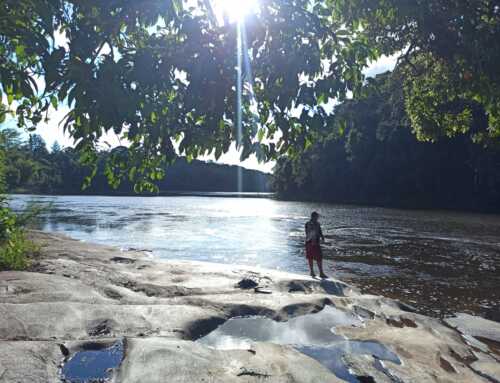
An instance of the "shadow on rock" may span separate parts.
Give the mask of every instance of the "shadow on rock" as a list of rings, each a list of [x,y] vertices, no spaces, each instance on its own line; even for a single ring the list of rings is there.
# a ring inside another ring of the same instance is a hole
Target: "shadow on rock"
[[[307,294],[318,292],[325,293],[332,295],[344,297],[345,295],[344,291],[348,286],[345,284],[340,282],[328,280],[315,281],[303,280],[295,280],[287,283],[285,287],[288,289],[288,292],[293,293],[301,292]]]

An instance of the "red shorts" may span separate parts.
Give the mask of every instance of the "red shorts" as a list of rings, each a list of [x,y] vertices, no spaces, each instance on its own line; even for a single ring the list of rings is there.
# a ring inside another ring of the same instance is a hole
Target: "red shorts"
[[[322,258],[322,253],[321,249],[320,244],[313,241],[310,241],[306,243],[306,256],[308,259],[317,260],[321,260]]]

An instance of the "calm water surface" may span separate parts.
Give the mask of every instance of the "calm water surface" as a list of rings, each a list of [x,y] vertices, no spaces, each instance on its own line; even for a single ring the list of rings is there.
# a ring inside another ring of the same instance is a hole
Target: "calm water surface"
[[[31,203],[51,204],[49,208],[40,216],[36,226],[44,230],[63,233],[84,241],[115,245],[125,249],[144,249],[163,259],[181,259],[261,266],[301,273],[307,272],[303,249],[303,226],[312,210],[318,210],[322,215],[323,231],[328,239],[324,249],[328,272],[344,280],[354,283],[365,291],[398,298],[416,306],[420,311],[437,316],[457,311],[471,312],[500,321],[500,216],[436,211],[413,211],[378,208],[277,201],[269,198],[220,198],[208,196],[196,197],[183,196],[177,197],[12,196],[11,205],[17,210]]]

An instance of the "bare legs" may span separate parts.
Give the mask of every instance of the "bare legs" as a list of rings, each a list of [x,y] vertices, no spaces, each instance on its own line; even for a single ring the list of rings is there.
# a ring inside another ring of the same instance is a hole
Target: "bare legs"
[[[314,278],[315,276],[313,264],[313,260],[312,257],[307,257],[310,271],[310,275]]]
[[[320,273],[320,277],[323,278],[327,278],[327,276],[323,271],[323,262],[322,257],[318,259],[317,262]]]
[[[318,259],[317,258],[317,263],[321,278],[328,278],[326,274],[324,273],[323,268],[323,264],[322,257]],[[312,257],[308,257],[308,262],[310,271],[310,275],[313,277],[315,277],[313,261]]]

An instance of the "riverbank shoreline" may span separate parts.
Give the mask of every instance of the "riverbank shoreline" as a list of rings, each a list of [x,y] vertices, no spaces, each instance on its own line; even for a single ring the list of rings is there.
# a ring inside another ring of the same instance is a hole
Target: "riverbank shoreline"
[[[447,323],[412,312],[411,307],[381,296],[361,294],[354,288],[338,280],[322,281],[295,274],[246,266],[227,265],[188,261],[161,261],[139,251],[122,251],[117,248],[81,242],[62,235],[34,231],[29,234],[41,249],[29,272],[0,272],[0,382],[58,382],[61,377],[61,367],[82,350],[99,349],[118,341],[123,342],[124,356],[109,378],[115,382],[164,382],[167,375],[169,382],[256,382],[264,379],[271,382],[341,382],[337,370],[321,357],[307,356],[298,346],[324,348],[330,344],[278,344],[271,341],[257,342],[247,349],[210,349],[197,341],[236,317],[257,316],[279,323],[291,323],[298,318],[312,318],[318,313],[333,309],[351,321],[335,324],[334,333],[350,342],[373,342],[397,355],[399,363],[380,360],[372,356],[349,351],[341,355],[342,365],[356,377],[379,382],[401,381],[486,382],[500,379],[499,361],[500,327],[497,323],[474,317],[458,317]],[[304,332],[310,335],[315,329],[305,327]]]

